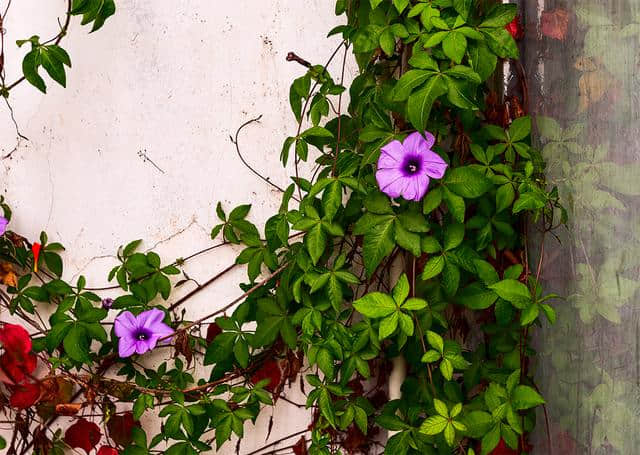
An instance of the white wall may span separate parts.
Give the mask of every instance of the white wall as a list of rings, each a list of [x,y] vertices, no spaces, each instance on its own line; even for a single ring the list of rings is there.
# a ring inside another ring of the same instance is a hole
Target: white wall
[[[154,248],[168,262],[212,244],[208,234],[215,221],[214,204],[220,199],[227,208],[247,201],[255,204],[249,218],[260,224],[279,207],[279,195],[249,173],[237,158],[228,137],[246,120],[263,113],[262,123],[249,127],[241,140],[247,159],[284,186],[289,174],[279,166],[278,159],[283,138],[295,132],[295,121],[288,107],[288,84],[305,69],[284,59],[289,50],[315,63],[324,63],[340,39],[326,39],[326,32],[341,21],[333,15],[333,2],[322,0],[285,0],[185,1],[131,0],[118,2],[118,13],[93,35],[74,18],[69,35],[61,42],[73,59],[66,90],[47,78],[48,94],[44,96],[25,82],[13,91],[10,98],[21,133],[30,139],[16,144],[16,134],[6,106],[0,105],[0,156],[11,155],[0,161],[0,189],[16,211],[11,228],[34,239],[42,229],[65,246],[65,279],[86,275],[90,286],[104,286],[118,246],[132,239],[143,238],[145,248]],[[39,34],[45,39],[57,32],[56,16],[62,16],[66,1],[21,0],[13,3],[6,25],[8,48],[6,63],[9,81],[17,77],[24,50],[13,49],[15,40]],[[191,318],[206,314],[241,294],[237,284],[246,278],[245,270],[239,269],[194,299],[188,309]],[[229,248],[202,257],[186,266],[187,273],[202,282],[232,262],[237,252]],[[285,404],[275,411],[276,424],[271,441],[309,425],[307,413]],[[241,454],[264,443],[270,410],[265,411],[255,432],[246,426],[247,435]],[[162,171],[138,156],[141,149]],[[178,292],[177,297],[191,289],[190,285]],[[230,444],[223,453],[235,452]]]

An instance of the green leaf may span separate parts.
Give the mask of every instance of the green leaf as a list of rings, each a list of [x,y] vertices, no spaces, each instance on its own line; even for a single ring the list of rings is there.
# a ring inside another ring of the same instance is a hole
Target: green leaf
[[[453,0],[453,5],[455,9],[462,18],[467,21],[471,8],[473,4],[473,0]]]
[[[311,257],[313,264],[317,264],[320,258],[324,253],[326,245],[327,236],[321,224],[317,223],[308,231],[304,238],[304,243]]]
[[[511,396],[511,401],[513,405],[514,409],[519,410],[529,409],[543,404],[546,402],[539,393],[531,387],[523,385],[518,385],[515,389]]]
[[[433,104],[437,98],[444,94],[447,90],[439,76],[435,76],[430,79],[423,88],[415,92],[409,97],[407,105],[408,115],[409,119],[415,128],[419,131],[423,131],[427,129],[427,125]]]
[[[398,326],[399,320],[399,312],[395,311],[390,315],[381,320],[379,328],[379,339],[382,340],[388,337],[394,333]]]
[[[455,168],[450,170],[445,177],[445,184],[449,190],[458,195],[465,198],[472,199],[480,197],[492,188],[492,184],[490,180],[477,170],[469,166]]]
[[[333,180],[327,186],[324,190],[323,194],[322,203],[323,205],[325,218],[330,221],[334,218],[339,209],[342,205],[342,186],[339,180]]]
[[[89,342],[85,328],[76,322],[71,328],[65,337],[64,336],[63,344],[66,354],[75,361],[85,363],[90,361],[89,350]]]
[[[44,93],[46,93],[46,86],[44,81],[38,73],[38,68],[41,64],[40,59],[40,53],[38,49],[34,49],[26,54],[23,60],[22,65],[22,69],[25,79],[34,86]]]
[[[531,301],[531,295],[529,290],[525,284],[513,279],[506,279],[488,286],[489,288],[496,292],[500,297],[512,303],[519,308]]]
[[[422,280],[428,280],[439,275],[443,271],[445,263],[445,260],[443,256],[434,256],[428,260],[424,267],[421,277]]]
[[[499,213],[511,206],[514,201],[515,197],[515,191],[511,183],[508,183],[499,187],[496,193],[496,213]]]
[[[395,246],[394,240],[395,236],[394,221],[393,217],[389,217],[371,227],[364,236],[363,253],[365,267],[368,277],[372,276],[378,266],[384,258],[391,254]]]
[[[409,231],[404,228],[400,223],[396,222],[395,227],[395,239],[398,245],[406,250],[411,252],[415,257],[420,257],[421,253],[420,242],[420,236],[417,234]]]
[[[409,5],[410,1],[411,0],[393,0],[393,3],[396,8],[398,12],[398,13],[402,13],[407,6]]]
[[[465,36],[461,33],[455,31],[451,31],[443,40],[442,43],[444,54],[457,64],[461,63],[467,48],[467,40]]]
[[[433,402],[435,410],[439,415],[444,417],[447,418],[449,417],[449,411],[445,403],[438,399],[434,398]]]
[[[444,341],[442,337],[438,334],[432,331],[427,331],[426,335],[429,345],[435,348],[438,352],[442,354],[444,350]]]
[[[465,230],[464,224],[460,223],[456,223],[449,225],[445,228],[444,237],[444,250],[449,251],[459,246],[462,242],[464,238]]]
[[[397,305],[401,305],[405,301],[408,296],[410,291],[410,287],[408,279],[406,273],[403,273],[399,278],[394,287],[392,293],[393,298]]]
[[[490,28],[501,28],[513,21],[517,13],[517,4],[500,4],[491,10],[488,16],[483,21],[480,26]]]
[[[392,297],[386,294],[378,292],[375,292],[367,294],[353,303],[354,308],[360,313],[370,318],[381,318],[389,315],[397,310],[397,306]]]
[[[438,415],[427,418],[420,427],[420,432],[427,435],[436,435],[442,433],[446,427],[448,423],[448,419],[442,416]]]
[[[522,140],[529,136],[531,129],[531,118],[528,116],[524,117],[518,118],[513,121],[508,130],[509,132],[509,136],[512,142],[517,142]]]
[[[433,76],[433,71],[417,70],[409,70],[399,79],[393,89],[393,97],[394,101],[403,101],[408,98],[413,90],[421,85]],[[432,58],[427,56],[430,60]],[[424,62],[425,65],[429,63]]]

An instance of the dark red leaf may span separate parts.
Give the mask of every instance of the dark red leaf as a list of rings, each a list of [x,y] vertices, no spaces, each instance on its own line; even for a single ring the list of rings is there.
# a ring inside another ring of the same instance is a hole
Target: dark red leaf
[[[32,354],[28,354],[22,359],[18,359],[10,354],[9,352],[5,352],[0,358],[0,381],[1,381],[7,384],[18,384],[23,382],[35,369],[37,365],[37,358]]]
[[[207,343],[211,343],[218,335],[222,333],[222,329],[215,323],[210,323],[207,330],[206,339]]]
[[[307,444],[306,440],[303,435],[301,437],[292,448],[293,450],[294,455],[308,455]]]
[[[9,402],[12,407],[20,409],[25,409],[30,407],[37,403],[41,394],[40,386],[36,383],[25,383],[11,387],[12,393]]]
[[[140,427],[140,423],[134,420],[132,412],[125,412],[127,413],[115,415],[108,421],[107,426],[111,439],[119,445],[124,447],[130,444],[132,440],[132,430],[134,426]]]
[[[490,451],[490,455],[517,455],[518,453],[517,451],[510,448],[508,446],[503,439],[501,439],[497,447],[491,452]]]
[[[524,30],[519,16],[516,16],[511,23],[508,24],[505,28],[512,36],[516,40],[521,40],[524,36]]]
[[[282,374],[280,366],[278,361],[274,360],[268,360],[252,375],[251,380],[252,384],[256,384],[262,380],[269,379],[270,381],[265,387],[265,389],[274,392],[280,384],[282,378]]]
[[[103,446],[98,450],[97,455],[118,455],[118,450],[112,447],[108,446]]]
[[[101,433],[100,429],[96,424],[85,419],[81,418],[66,430],[64,440],[71,448],[82,448],[87,454],[97,445],[101,438]]]
[[[7,323],[6,322],[0,330],[0,342],[8,353],[20,360],[24,358],[32,349],[32,343],[28,333],[22,326]]]

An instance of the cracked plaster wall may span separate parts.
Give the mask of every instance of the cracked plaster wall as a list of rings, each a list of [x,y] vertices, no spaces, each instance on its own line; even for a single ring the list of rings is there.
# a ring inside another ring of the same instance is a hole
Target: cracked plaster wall
[[[296,130],[288,105],[288,89],[293,78],[303,74],[302,66],[284,61],[289,50],[315,63],[323,63],[340,41],[326,38],[326,32],[338,24],[331,3],[323,0],[300,0],[177,1],[128,0],[118,2],[118,13],[95,35],[75,19],[62,44],[71,56],[73,68],[68,71],[66,90],[47,78],[48,94],[44,96],[25,82],[12,91],[10,99],[20,132],[29,139],[18,141],[7,107],[0,104],[0,109],[0,176],[0,189],[14,209],[12,229],[34,239],[42,229],[65,246],[65,279],[84,274],[91,286],[104,286],[118,246],[138,237],[144,239],[144,248],[153,248],[168,262],[211,245],[209,230],[216,221],[214,205],[219,199],[227,208],[246,202],[254,203],[250,218],[259,224],[278,209],[280,196],[242,167],[228,138],[242,122],[263,113],[262,121],[247,128],[240,140],[246,158],[280,185],[286,185],[288,172],[279,167],[278,157],[283,139]],[[13,47],[15,40],[39,34],[44,38],[57,34],[56,17],[63,15],[64,1],[25,0],[13,4],[7,24],[7,80],[16,79],[24,51]],[[241,294],[237,284],[247,277],[240,268],[193,300],[187,310],[192,318],[207,314]],[[188,274],[201,283],[231,263],[238,251],[228,247],[200,257],[186,266]],[[277,407],[273,414],[278,424],[272,433],[271,441],[307,426],[307,413],[286,405]],[[243,453],[264,443],[271,410],[264,411],[254,432],[247,426]],[[178,291],[174,299],[192,289],[191,283]],[[220,453],[234,453],[231,443]]]

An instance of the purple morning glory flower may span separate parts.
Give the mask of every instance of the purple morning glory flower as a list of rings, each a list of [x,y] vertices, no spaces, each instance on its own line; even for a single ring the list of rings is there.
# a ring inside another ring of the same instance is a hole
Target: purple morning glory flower
[[[439,179],[443,177],[448,165],[439,155],[431,150],[436,138],[430,133],[425,131],[424,137],[418,132],[410,134],[402,143],[395,140],[381,148],[381,152],[377,167],[376,177],[380,190],[392,198],[402,197],[407,200],[420,201],[424,196],[428,189],[430,178]]]
[[[7,224],[8,226],[9,222],[5,217],[1,216],[0,217],[0,236],[4,235],[7,229]]]
[[[123,312],[115,319],[114,326],[115,333],[119,338],[118,348],[120,357],[128,357],[135,353],[142,354],[153,349],[159,340],[173,334],[174,330],[162,322],[164,315],[162,311],[154,308],[150,310],[142,312],[137,317],[128,311]]]

